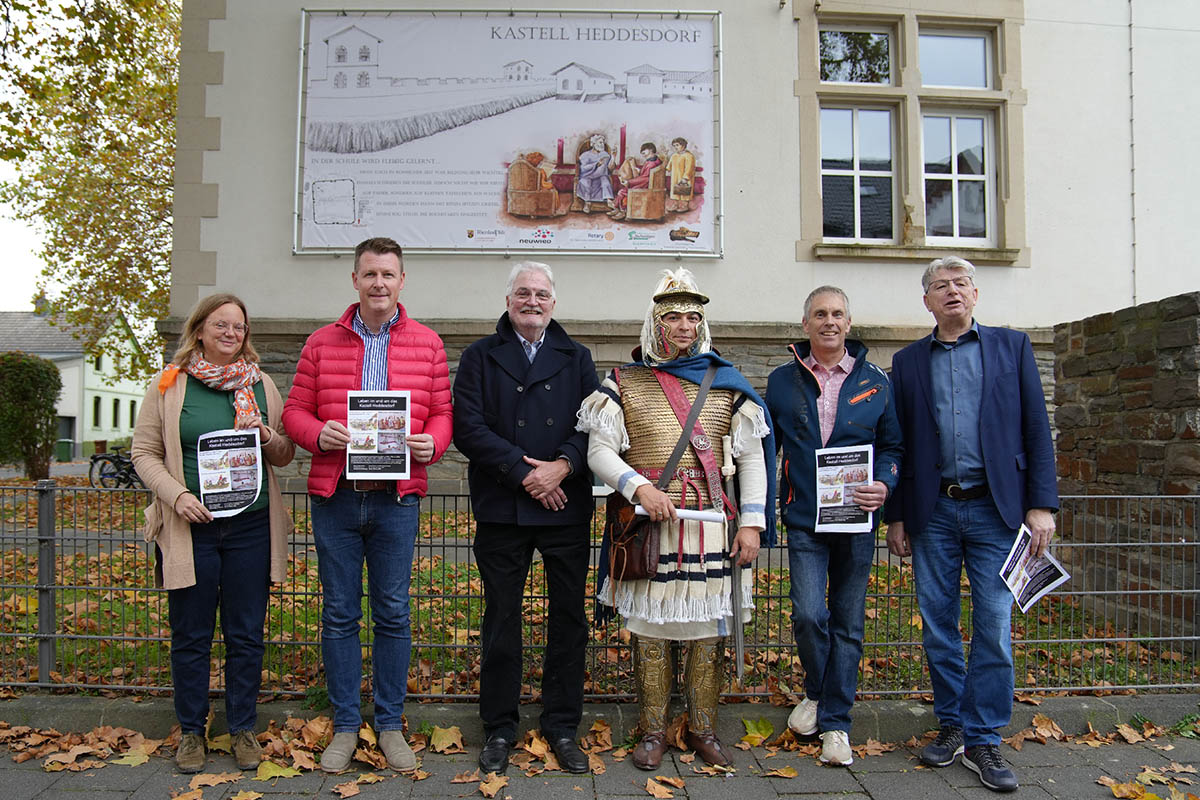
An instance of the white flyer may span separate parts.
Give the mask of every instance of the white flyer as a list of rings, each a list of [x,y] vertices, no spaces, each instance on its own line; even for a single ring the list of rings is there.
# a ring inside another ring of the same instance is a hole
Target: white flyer
[[[349,391],[347,402],[347,425],[351,438],[347,449],[346,478],[353,480],[408,479],[410,475],[410,455],[406,437],[411,427],[410,391]]]
[[[234,516],[253,504],[259,496],[262,479],[261,450],[258,428],[244,430],[227,429],[210,432],[199,437],[197,444],[197,460],[202,503],[216,518]]]
[[[817,501],[814,533],[867,533],[872,531],[872,513],[864,510],[853,501],[855,487],[873,482],[873,445],[860,445],[846,447],[824,448],[815,451],[815,485]]]
[[[1020,610],[1024,613],[1046,594],[1069,579],[1070,575],[1048,550],[1040,557],[1032,557],[1032,535],[1027,526],[1021,525],[1007,558],[999,574],[1012,593]]]

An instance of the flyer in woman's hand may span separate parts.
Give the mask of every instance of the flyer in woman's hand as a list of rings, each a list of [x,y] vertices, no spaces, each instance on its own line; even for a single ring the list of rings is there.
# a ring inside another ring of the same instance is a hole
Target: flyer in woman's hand
[[[347,424],[350,434],[350,442],[347,448],[346,478],[353,480],[406,479],[410,477],[409,451],[406,440],[411,421],[409,391],[349,391],[348,395]]]
[[[261,487],[261,453],[258,428],[246,430],[218,430],[200,436],[197,445],[197,456],[201,501],[215,517],[229,517],[237,514],[254,503],[258,498]]]

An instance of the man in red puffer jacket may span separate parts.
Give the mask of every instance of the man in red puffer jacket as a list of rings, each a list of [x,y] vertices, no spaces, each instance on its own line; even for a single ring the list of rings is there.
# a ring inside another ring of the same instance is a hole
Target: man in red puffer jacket
[[[427,493],[426,467],[442,456],[452,438],[452,406],[446,354],[439,335],[409,317],[397,300],[405,279],[400,245],[388,238],[371,238],[357,245],[352,282],[360,297],[337,321],[314,332],[304,346],[283,415],[284,427],[294,441],[313,453],[308,484],[320,579],[323,587],[322,646],[329,699],[334,708],[334,737],[320,759],[322,771],[339,772],[347,767],[354,752],[361,723],[360,704],[362,661],[359,637],[364,559],[366,564],[374,631],[372,666],[376,727],[379,744],[393,770],[414,770],[415,758],[401,731],[411,647],[409,588],[420,498]],[[347,424],[347,393],[351,390],[409,390],[411,427],[406,438],[412,463],[408,480],[349,480],[343,476],[350,433]]]

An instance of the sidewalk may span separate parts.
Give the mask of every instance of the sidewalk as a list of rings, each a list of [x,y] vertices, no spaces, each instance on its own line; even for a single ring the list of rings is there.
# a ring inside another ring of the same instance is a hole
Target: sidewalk
[[[996,797],[959,763],[943,769],[918,768],[915,750],[903,743],[936,725],[930,705],[907,701],[866,701],[855,704],[852,745],[864,745],[868,738],[899,746],[878,756],[857,756],[851,768],[824,767],[813,756],[781,751],[772,757],[764,747],[734,751],[735,774],[713,777],[698,774],[674,752],[657,773],[644,773],[603,753],[605,773],[577,775],[549,771],[529,778],[510,766],[507,784],[495,797],[514,800],[595,799],[650,796],[644,787],[652,774],[683,778],[684,788],[672,788],[674,797],[701,800],[770,800],[777,797],[891,800],[929,800]],[[1019,752],[1005,745],[1001,749],[1021,780],[1020,798],[1112,798],[1114,793],[1094,781],[1106,775],[1122,783],[1131,781],[1148,766],[1171,778],[1196,779],[1197,785],[1178,784],[1180,791],[1200,793],[1200,776],[1170,771],[1170,764],[1200,765],[1200,740],[1166,736],[1135,744],[1116,743],[1095,748],[1076,743],[1026,741]],[[0,799],[13,800],[76,798],[83,800],[164,800],[187,791],[192,776],[178,774],[170,757],[155,757],[136,767],[112,765],[83,772],[45,772],[39,759],[17,764],[0,749]],[[14,700],[0,701],[0,719],[10,724],[84,732],[101,725],[125,726],[161,739],[175,723],[170,698],[148,698],[141,701],[27,693]],[[454,775],[473,771],[481,740],[475,704],[408,704],[407,713],[412,729],[426,722],[442,727],[459,726],[468,750],[464,755],[419,754],[422,769],[430,776],[419,781],[378,769],[385,781],[357,786],[360,798],[427,798],[438,800],[480,796],[477,783],[450,784]],[[1088,723],[1104,734],[1136,715],[1166,727],[1198,711],[1196,694],[1051,698],[1036,706],[1017,704],[1009,734],[1028,726],[1034,714],[1045,714],[1069,735],[1086,733]],[[355,770],[333,777],[316,771],[270,783],[253,781],[251,771],[237,782],[202,788],[203,800],[229,800],[240,792],[262,793],[264,800],[337,797],[333,787],[351,781],[361,772]],[[722,705],[719,732],[726,745],[737,743],[745,732],[742,719],[767,719],[777,735],[786,725],[787,709],[757,704]],[[615,745],[636,722],[636,705],[588,704],[580,734],[599,718],[610,723]],[[260,705],[259,727],[294,716],[315,717],[295,702],[273,702]],[[204,772],[219,773],[237,771],[230,755],[213,754]],[[523,729],[536,725],[538,706],[523,706]],[[796,778],[765,777],[767,772],[791,766]],[[1164,798],[1171,796],[1167,785],[1147,787]],[[219,702],[214,732],[224,731]]]

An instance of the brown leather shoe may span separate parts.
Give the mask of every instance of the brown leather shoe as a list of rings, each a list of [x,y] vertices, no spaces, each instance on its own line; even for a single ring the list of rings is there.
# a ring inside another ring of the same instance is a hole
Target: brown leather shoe
[[[724,767],[731,766],[731,761],[714,731],[707,732],[689,732],[687,738],[687,745],[696,751],[705,762],[710,765]]]
[[[644,734],[641,740],[632,752],[631,759],[636,767],[643,770],[654,770],[659,768],[667,747],[665,732],[660,731]]]

